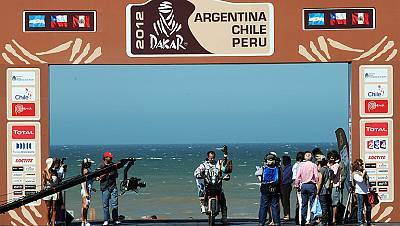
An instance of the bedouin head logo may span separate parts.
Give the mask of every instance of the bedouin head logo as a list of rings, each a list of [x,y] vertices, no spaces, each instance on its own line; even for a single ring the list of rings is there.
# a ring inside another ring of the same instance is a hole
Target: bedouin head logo
[[[176,32],[177,32],[182,29],[182,25],[175,20],[174,9],[173,11],[172,3],[167,1],[163,1],[159,6],[158,9],[160,17],[157,21],[153,23],[153,26],[155,31],[158,36],[162,33],[166,36],[169,37]]]
[[[183,46],[184,40],[182,35],[176,33],[182,29],[182,25],[177,21],[175,20],[175,16],[173,7],[171,2],[167,1],[160,2],[158,9],[158,13],[160,18],[156,20],[153,24],[154,32],[155,30],[156,35],[150,33],[150,43],[151,49],[173,49],[175,50],[186,49],[184,45]]]

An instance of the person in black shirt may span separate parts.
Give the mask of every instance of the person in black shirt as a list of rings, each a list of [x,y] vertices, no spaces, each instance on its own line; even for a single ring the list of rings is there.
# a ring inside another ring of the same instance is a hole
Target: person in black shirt
[[[102,175],[98,179],[100,182],[100,189],[102,193],[103,212],[104,216],[104,221],[103,225],[105,226],[110,224],[110,219],[109,206],[111,203],[112,215],[112,221],[116,224],[122,223],[118,219],[118,191],[116,182],[118,175],[117,168],[115,170],[107,174]],[[100,169],[113,164],[112,159],[113,155],[109,152],[105,152],[103,155],[103,161],[99,167]]]

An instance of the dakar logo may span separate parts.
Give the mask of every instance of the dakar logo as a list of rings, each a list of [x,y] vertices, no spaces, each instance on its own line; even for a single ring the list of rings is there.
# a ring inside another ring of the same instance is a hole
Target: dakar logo
[[[179,22],[175,21],[175,17],[173,8],[172,3],[167,1],[163,1],[158,8],[160,18],[153,23],[153,27],[156,34],[150,34],[150,45],[151,49],[176,49],[174,50],[187,49],[183,46],[184,41],[183,37],[179,34],[176,33],[181,30],[183,26]]]

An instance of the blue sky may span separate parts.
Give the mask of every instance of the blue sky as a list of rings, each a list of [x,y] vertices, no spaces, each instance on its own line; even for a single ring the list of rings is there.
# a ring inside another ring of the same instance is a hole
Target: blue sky
[[[348,64],[237,64],[215,65],[60,65],[50,66],[50,141],[52,145],[71,144],[143,144],[218,143],[335,142],[334,130],[342,126],[347,132],[348,120]]]

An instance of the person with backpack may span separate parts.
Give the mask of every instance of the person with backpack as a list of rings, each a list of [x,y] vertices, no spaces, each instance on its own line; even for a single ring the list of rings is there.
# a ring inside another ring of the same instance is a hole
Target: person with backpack
[[[332,183],[333,171],[327,166],[328,162],[324,156],[316,163],[318,163],[319,177],[317,185],[317,198],[319,199],[321,206],[322,212],[321,221],[322,225],[326,226],[329,224],[329,220],[331,215],[331,202],[332,204],[331,197]]]
[[[267,154],[264,160],[264,165],[258,168],[255,174],[261,182],[260,191],[261,195],[260,199],[259,220],[259,225],[264,226],[266,223],[267,214],[270,208],[271,209],[274,225],[280,226],[280,205],[279,205],[282,176],[280,170],[280,169],[277,165],[276,156],[272,154]]]
[[[352,172],[353,180],[353,185],[355,188],[355,193],[357,196],[357,205],[358,209],[357,214],[358,225],[362,226],[363,225],[363,211],[365,206],[366,211],[365,212],[365,218],[367,225],[367,226],[371,226],[372,225],[371,220],[371,212],[372,206],[369,202],[368,198],[369,188],[370,190],[369,181],[369,177],[366,170],[364,168],[364,164],[363,160],[359,159],[357,159],[353,162],[352,167],[353,174]]]
[[[308,201],[312,207],[315,200],[317,189],[316,185],[318,182],[318,172],[317,165],[311,161],[312,159],[312,154],[310,151],[306,151],[304,157],[305,161],[301,165],[297,171],[296,179],[295,184],[296,189],[301,192],[301,197],[302,201],[301,206],[301,225],[303,226],[311,222],[306,222],[308,210]]]

